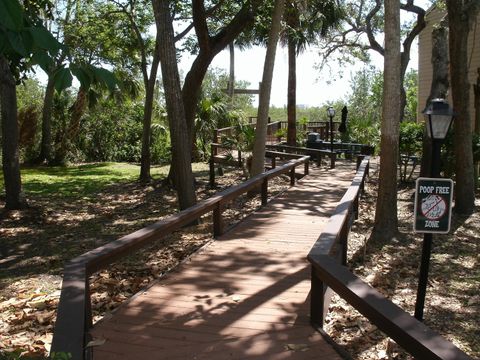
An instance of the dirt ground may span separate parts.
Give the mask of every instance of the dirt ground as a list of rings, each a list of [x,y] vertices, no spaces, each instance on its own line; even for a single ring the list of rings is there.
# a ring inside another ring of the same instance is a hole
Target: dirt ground
[[[60,290],[62,268],[65,261],[175,212],[175,193],[157,184],[144,188],[135,183],[120,187],[111,187],[98,194],[95,201],[80,200],[67,203],[57,199],[37,197],[31,200],[29,209],[1,214],[0,245],[0,356],[15,352],[30,356],[45,356],[49,350]],[[434,241],[425,312],[425,323],[474,357],[480,357],[480,271],[479,263],[480,204],[477,200],[477,212],[468,218],[454,218],[452,234],[436,236]],[[360,219],[354,224],[349,240],[349,264],[353,271],[408,312],[413,313],[420,259],[422,237],[412,233],[413,195],[412,185],[401,185],[399,192],[400,235],[386,243],[370,241],[369,234],[373,223],[377,174],[372,172],[360,210]],[[123,301],[169,270],[211,238],[211,218],[206,216],[200,226],[187,228],[163,239],[151,247],[95,275],[91,282],[94,320],[106,316]],[[408,359],[407,355],[386,339],[384,335],[339,298],[335,297],[325,329],[335,341],[343,346],[354,359]],[[224,212],[229,224],[238,221],[260,205],[259,198],[241,197]],[[208,189],[206,178],[198,178],[199,198],[204,198],[243,180],[241,172],[234,171],[218,178],[219,183],[216,189]],[[276,181],[271,188],[275,194],[287,189],[289,181],[286,177]]]
[[[424,323],[474,358],[480,358],[480,201],[476,200],[476,212],[468,217],[453,216],[452,229],[448,235],[434,235],[424,313]],[[399,236],[389,241],[374,241],[369,238],[374,220],[378,173],[373,171],[366,187],[366,192],[360,205],[359,219],[355,222],[349,237],[348,263],[353,272],[410,314],[414,313],[423,238],[422,234],[413,234],[413,225],[414,183],[399,185],[398,200]],[[326,331],[337,343],[342,345],[354,359],[413,359],[345,302],[335,295],[325,327]]]

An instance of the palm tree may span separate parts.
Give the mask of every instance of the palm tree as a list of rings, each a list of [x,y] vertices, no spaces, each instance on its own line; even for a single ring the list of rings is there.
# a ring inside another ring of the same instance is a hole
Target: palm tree
[[[343,13],[334,0],[317,0],[313,1],[297,0],[288,0],[286,5],[284,18],[287,26],[281,40],[282,45],[287,45],[288,49],[288,66],[287,115],[288,128],[287,135],[287,143],[291,146],[296,146],[296,57],[320,36],[325,36],[328,30],[337,25],[342,18]]]
[[[277,44],[280,36],[281,28],[281,20],[285,4],[285,0],[275,0],[275,4],[273,10],[271,27],[269,31],[268,41],[262,80],[262,85],[260,91],[258,112],[252,162],[251,172],[251,176],[258,175],[264,171],[265,153],[268,117],[271,89]]]

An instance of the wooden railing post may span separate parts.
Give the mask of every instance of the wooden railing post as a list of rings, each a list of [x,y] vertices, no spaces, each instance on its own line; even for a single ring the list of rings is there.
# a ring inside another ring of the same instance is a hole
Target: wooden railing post
[[[357,220],[359,215],[359,195],[357,195],[353,203],[354,219]],[[363,185],[363,181],[362,180],[362,185],[360,187],[364,186]]]
[[[241,150],[238,150],[238,166],[241,167],[242,167],[242,155]]]
[[[291,171],[290,169],[290,186],[294,186],[295,184],[295,167],[292,167]]]
[[[325,299],[326,287],[321,279],[317,276],[315,268],[311,265],[311,280],[310,303],[310,320],[313,325],[317,327],[322,328],[324,323],[326,313],[324,308],[325,306]]]
[[[333,169],[335,168],[336,156],[336,152],[335,154],[334,152],[330,154],[331,165],[330,168]]]
[[[309,161],[307,160],[304,165],[304,174],[305,176],[309,174]]]
[[[357,155],[356,164],[356,170],[358,170],[362,162],[365,157],[365,155]]]
[[[212,188],[215,186],[215,173],[214,160],[213,149],[214,147],[212,146],[210,159],[209,162],[209,183]]]
[[[340,260],[342,265],[346,266],[347,265],[348,255],[348,237],[349,231],[351,224],[350,220],[351,216],[347,218],[347,221],[343,226],[340,232],[340,238],[339,240],[341,248]]]
[[[219,142],[218,139],[218,131],[219,133],[218,129],[216,129],[214,130],[213,141],[211,142],[215,143],[217,143]],[[218,155],[218,149],[213,147],[212,148],[212,156],[214,156]]]
[[[276,167],[276,157],[274,156],[272,156],[271,161],[272,169],[275,169]]]
[[[222,215],[223,209],[223,204],[222,202],[218,202],[215,207],[213,211],[213,233],[214,237],[216,237],[221,236],[224,232],[224,224]]]
[[[90,296],[86,266],[84,262],[70,262],[65,268],[59,305],[57,312],[57,317],[51,349],[54,352],[61,352],[70,353],[73,359],[84,359],[85,355],[85,346],[87,333],[91,326],[91,315]]]
[[[268,200],[268,178],[265,178],[262,183],[261,192],[261,200],[262,206],[265,206],[267,204]]]

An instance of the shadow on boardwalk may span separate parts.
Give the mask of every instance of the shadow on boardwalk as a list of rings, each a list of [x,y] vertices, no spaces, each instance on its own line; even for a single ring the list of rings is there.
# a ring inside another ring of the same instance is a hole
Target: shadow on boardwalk
[[[218,359],[323,359],[340,359],[340,357],[309,324],[309,270],[305,257],[353,177],[353,167],[341,166],[334,170],[321,173],[317,171],[258,211],[249,216],[219,239],[211,243],[175,270],[119,308],[114,315],[96,324],[92,332],[94,338],[106,340],[104,344],[95,348],[95,358],[102,359]]]

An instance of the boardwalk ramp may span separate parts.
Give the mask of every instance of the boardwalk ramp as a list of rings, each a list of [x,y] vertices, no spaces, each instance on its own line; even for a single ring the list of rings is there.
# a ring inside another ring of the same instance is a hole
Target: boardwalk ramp
[[[354,176],[354,164],[345,162],[334,169],[312,169],[309,175],[261,209],[249,216],[231,230],[210,243],[173,271],[121,306],[112,316],[97,323],[91,332],[95,339],[106,339],[103,344],[94,348],[94,359],[342,359],[333,347],[310,325],[309,312],[310,268],[305,256],[317,239],[330,215]]]

